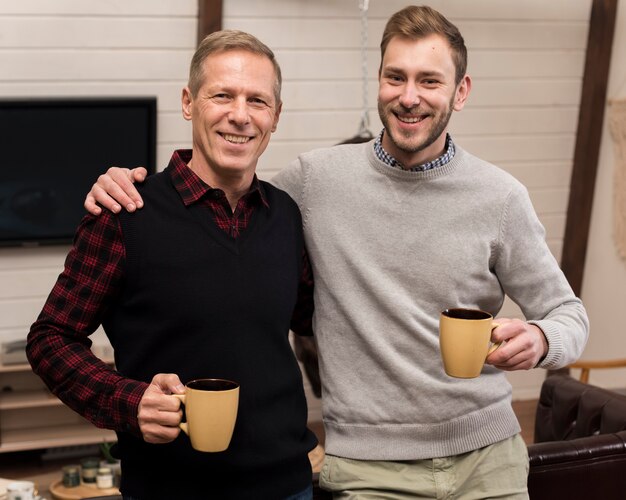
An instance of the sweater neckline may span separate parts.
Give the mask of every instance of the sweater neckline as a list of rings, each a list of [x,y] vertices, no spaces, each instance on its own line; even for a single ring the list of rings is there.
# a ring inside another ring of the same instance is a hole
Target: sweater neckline
[[[369,165],[378,172],[386,176],[399,181],[409,182],[424,181],[432,180],[447,176],[457,170],[461,164],[465,155],[465,151],[455,143],[456,152],[454,158],[446,164],[426,171],[413,171],[403,170],[387,165],[377,157],[374,148],[374,141],[370,141],[367,145],[366,151]]]

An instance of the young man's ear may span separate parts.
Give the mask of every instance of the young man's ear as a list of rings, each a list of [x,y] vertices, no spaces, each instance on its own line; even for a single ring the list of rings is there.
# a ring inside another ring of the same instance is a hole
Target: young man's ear
[[[192,104],[193,98],[189,87],[185,87],[182,91],[181,101],[182,109],[182,113],[185,120],[191,121],[192,111]]]
[[[466,74],[458,85],[456,91],[453,108],[456,112],[462,110],[469,95],[471,89],[472,83],[470,76]]]

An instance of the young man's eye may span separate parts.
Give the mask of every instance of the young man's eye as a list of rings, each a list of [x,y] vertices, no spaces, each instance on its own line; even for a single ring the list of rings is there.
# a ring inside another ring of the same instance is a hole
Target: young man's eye
[[[398,75],[390,74],[391,75],[387,75],[386,78],[389,82],[394,83],[400,83],[404,80],[403,79],[402,77]]]

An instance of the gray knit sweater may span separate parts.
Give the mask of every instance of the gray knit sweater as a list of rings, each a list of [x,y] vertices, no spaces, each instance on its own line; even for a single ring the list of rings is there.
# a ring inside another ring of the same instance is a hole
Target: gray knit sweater
[[[540,367],[559,368],[579,358],[588,337],[588,320],[581,301],[576,298],[546,244],[544,229],[538,220],[525,188],[509,174],[457,147],[456,155],[448,165],[424,172],[409,172],[391,168],[377,159],[371,143],[339,146],[305,153],[271,181],[294,197],[302,212],[306,244],[312,263],[315,282],[314,330],[319,350],[323,395],[322,399],[327,453],[349,458],[381,460],[406,460],[447,456],[474,450],[512,436],[521,430],[510,404],[512,390],[503,372],[487,364],[479,378],[465,380],[448,377],[443,370],[438,343],[438,313],[448,307],[476,307],[497,315],[506,294],[520,306],[526,318],[544,330],[550,349]]]

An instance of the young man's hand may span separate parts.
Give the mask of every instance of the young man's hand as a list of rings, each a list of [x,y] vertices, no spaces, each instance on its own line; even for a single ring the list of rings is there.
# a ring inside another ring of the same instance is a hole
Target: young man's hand
[[[147,171],[144,167],[139,167],[132,169],[116,167],[110,167],[105,174],[100,176],[87,195],[84,204],[85,209],[93,215],[99,215],[102,210],[98,203],[115,213],[120,212],[123,206],[127,211],[132,212],[143,206],[143,201],[133,184],[136,182],[143,182],[147,175]]]

